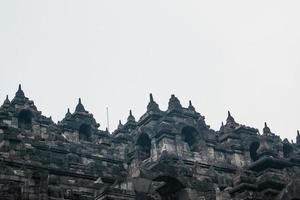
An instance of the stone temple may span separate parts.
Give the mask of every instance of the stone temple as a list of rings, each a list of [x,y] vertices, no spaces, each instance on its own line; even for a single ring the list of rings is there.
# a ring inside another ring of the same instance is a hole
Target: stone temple
[[[300,200],[300,136],[298,131],[296,143],[291,143],[286,139],[282,140],[278,135],[274,134],[266,124],[261,135],[258,130],[238,123],[229,112],[226,121],[219,130],[212,130],[205,122],[204,116],[197,112],[190,101],[188,108],[184,108],[176,97],[172,94],[166,111],[162,111],[151,95],[145,114],[137,121],[130,110],[126,124],[120,123],[117,129],[112,133],[99,129],[99,125],[91,114],[84,107],[80,99],[74,112],[68,110],[64,118],[55,124],[50,117],[45,117],[27,97],[26,97],[20,86],[11,102],[7,97],[0,109],[0,200],[135,200],[248,200],[252,199],[261,200]]]

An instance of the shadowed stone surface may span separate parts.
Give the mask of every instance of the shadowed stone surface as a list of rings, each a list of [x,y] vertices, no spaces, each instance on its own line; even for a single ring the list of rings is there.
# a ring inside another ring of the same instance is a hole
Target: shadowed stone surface
[[[198,113],[190,100],[188,108],[184,108],[176,96],[172,95],[169,101],[169,105],[167,111],[161,111],[151,93],[149,103],[146,109],[146,113],[137,121],[131,110],[126,123],[119,122],[118,128],[111,134],[106,130],[100,130],[98,124],[91,113],[86,110],[80,98],[74,112],[67,111],[65,118],[55,124],[50,117],[45,117],[27,97],[20,86],[11,102],[7,96],[0,108],[0,200],[42,200],[46,199],[59,200],[95,200],[199,200],[248,200],[252,199],[265,200],[293,200],[300,199],[300,136],[298,131],[296,143],[291,143],[286,139],[282,140],[279,136],[272,132],[266,123],[261,135],[257,129],[238,124],[229,111],[226,121],[218,131],[212,130],[205,122],[205,117]]]

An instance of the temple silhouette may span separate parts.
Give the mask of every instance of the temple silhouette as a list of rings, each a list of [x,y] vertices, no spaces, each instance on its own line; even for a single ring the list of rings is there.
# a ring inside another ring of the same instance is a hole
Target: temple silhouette
[[[255,128],[246,126],[237,122],[229,111],[226,122],[222,124],[219,130],[213,130],[205,122],[205,117],[196,110],[190,100],[188,108],[183,107],[175,94],[170,97],[167,110],[161,110],[151,94],[145,113],[137,121],[130,110],[127,120],[123,125],[120,121],[116,130],[111,133],[106,130],[101,130],[99,125],[91,113],[87,111],[80,98],[74,112],[68,109],[63,119],[55,124],[50,117],[45,116],[37,108],[32,100],[26,97],[20,85],[11,102],[7,96],[0,108],[0,200],[160,200],[300,200],[300,136],[298,130],[296,143],[283,140],[270,129],[266,123],[261,133]]]

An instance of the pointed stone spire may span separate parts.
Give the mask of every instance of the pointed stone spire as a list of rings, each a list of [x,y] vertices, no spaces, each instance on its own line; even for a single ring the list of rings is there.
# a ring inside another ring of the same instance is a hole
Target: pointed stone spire
[[[86,112],[85,108],[84,107],[81,102],[81,98],[79,98],[79,100],[75,110],[75,112]]]
[[[269,127],[268,127],[266,122],[265,121],[263,131],[263,135],[272,135],[272,133]]]
[[[21,88],[21,84],[19,84],[18,89],[16,93],[16,97],[25,97],[25,95],[22,89]]]
[[[10,102],[7,94],[6,97],[6,98],[4,102]]]
[[[151,103],[154,102],[152,93],[150,93],[150,101]]]
[[[65,115],[65,118],[70,118],[72,116],[70,112],[70,109],[68,107],[67,112]]]
[[[231,115],[230,111],[228,111],[228,115],[227,119],[233,119],[234,121],[234,119]]]
[[[192,111],[195,111],[195,109],[193,105],[192,106],[192,102],[193,101],[189,100],[189,105],[188,109]]]
[[[176,95],[172,94],[170,100],[169,98],[168,108],[169,110],[174,109],[181,109],[182,107],[182,106],[178,98],[174,96]]]
[[[132,110],[130,110],[129,113],[129,115],[127,119],[128,122],[135,122],[135,118],[132,114]]]
[[[298,129],[297,131],[296,144],[300,146],[300,133]]]
[[[222,133],[224,130],[224,124],[222,120],[220,130]]]
[[[224,127],[224,131],[229,131],[229,132],[233,130],[239,126],[239,124],[235,122],[235,120],[232,116],[230,112],[231,111],[228,111],[228,115],[226,121],[226,125]]]
[[[20,105],[24,105],[26,100],[25,95],[21,87],[21,85],[20,83],[17,91],[15,94],[15,96],[11,102],[14,106],[16,104]]]
[[[230,112],[231,111],[228,111],[228,115],[227,120],[226,119],[227,124],[236,124],[235,120],[232,116]]]
[[[150,101],[147,106],[147,110],[148,112],[151,111],[159,111],[159,107],[157,103],[154,101],[152,93],[150,93]]]
[[[122,120],[119,120],[118,129],[122,129],[124,126],[121,121]]]
[[[11,102],[10,101],[8,97],[8,95],[6,95],[6,97],[5,101],[4,101],[2,106],[0,107],[5,109],[9,107]]]

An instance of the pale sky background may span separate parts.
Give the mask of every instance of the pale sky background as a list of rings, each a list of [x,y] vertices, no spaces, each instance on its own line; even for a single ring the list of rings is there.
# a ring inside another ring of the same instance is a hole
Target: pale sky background
[[[149,1],[136,0],[102,1],[53,0],[49,1],[35,0],[18,1],[10,0],[0,0],[0,101],[4,101],[6,94],[12,99],[20,82],[25,93],[46,116],[52,116],[55,122],[63,118],[69,106],[73,112],[80,96],[86,109],[92,113],[101,125],[100,129],[106,129],[106,106],[109,106],[110,131],[115,129],[120,118],[125,123],[130,108],[137,119],[145,112],[149,99],[149,93],[152,92],[161,109],[166,110],[170,95],[174,93],[181,101],[182,105],[187,106],[190,98],[198,111],[206,117],[206,121],[213,129],[218,130],[222,121],[226,120],[228,109],[238,122],[257,128],[262,132],[263,124],[267,122],[272,131],[284,138],[295,139],[297,129],[300,129],[300,11],[300,1],[261,1],[224,0],[214,1],[174,1],[153,0]]]

